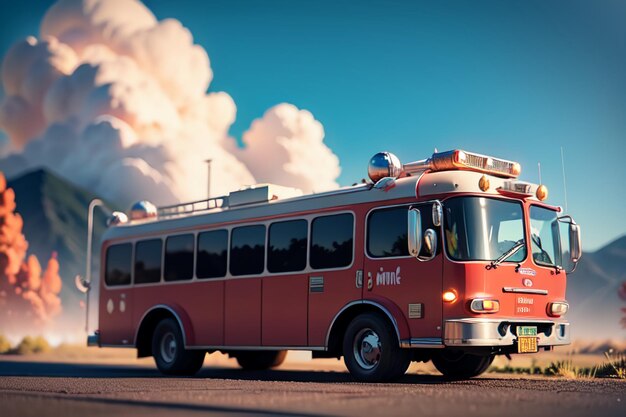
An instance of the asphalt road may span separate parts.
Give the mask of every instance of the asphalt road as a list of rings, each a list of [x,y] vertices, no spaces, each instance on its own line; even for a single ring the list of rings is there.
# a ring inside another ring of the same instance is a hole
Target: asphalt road
[[[154,368],[145,366],[92,365],[12,361],[0,361],[0,415],[4,417],[25,416],[170,416],[174,415],[233,416],[393,416],[397,415],[416,416],[569,416],[626,416],[626,381],[601,379],[589,380],[571,380],[548,378],[517,378],[488,374],[483,377],[467,381],[450,381],[438,376],[408,374],[395,384],[366,384],[353,382],[347,373],[328,371],[305,371],[277,370],[262,372],[250,372],[234,369],[205,367],[195,378],[164,378]]]

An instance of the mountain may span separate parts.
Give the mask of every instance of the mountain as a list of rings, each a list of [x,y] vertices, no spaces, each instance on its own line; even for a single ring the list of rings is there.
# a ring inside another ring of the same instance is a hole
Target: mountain
[[[23,232],[29,244],[28,254],[35,254],[44,267],[53,252],[57,253],[60,266],[60,273],[64,284],[61,294],[65,314],[73,314],[79,310],[79,301],[85,297],[75,288],[74,277],[77,273],[84,276],[87,242],[87,213],[89,204],[95,195],[74,185],[46,170],[40,169],[25,174],[8,182],[8,186],[15,190],[17,211],[24,220]],[[97,244],[105,228],[106,216],[102,210],[96,209],[94,228],[94,271],[97,271],[99,260]]]
[[[84,297],[74,286],[73,277],[77,274],[84,275],[87,240],[87,211],[89,203],[96,196],[45,170],[37,170],[9,181],[8,185],[15,190],[17,209],[24,219],[23,231],[29,243],[29,253],[35,254],[42,263],[46,262],[53,251],[57,251],[64,285],[61,295],[64,306],[64,316],[82,320],[84,316],[79,310],[79,302]],[[618,298],[618,289],[626,279],[626,235],[595,252],[585,252],[576,271],[568,277],[567,299],[570,304],[570,311],[567,316],[572,324],[572,335],[574,339],[596,340],[617,339],[626,341],[626,330],[620,327],[621,309],[626,303]],[[96,208],[93,267],[92,276],[97,277],[99,241],[105,226],[106,216],[102,210]],[[96,300],[95,290],[91,300]]]
[[[568,283],[567,298],[570,305],[570,311],[568,317],[572,324],[572,338],[599,339],[626,339],[626,330],[620,326],[621,308],[626,308],[626,301],[619,298],[618,291],[622,283],[626,281],[626,236],[622,236],[597,251],[583,254],[576,271],[568,276]]]

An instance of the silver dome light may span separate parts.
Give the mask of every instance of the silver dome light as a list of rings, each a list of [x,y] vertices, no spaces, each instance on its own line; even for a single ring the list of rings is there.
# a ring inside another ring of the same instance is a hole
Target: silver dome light
[[[157,215],[157,208],[155,205],[148,201],[143,200],[135,203],[131,208],[130,213],[130,220],[139,220],[151,218],[155,218]]]
[[[402,173],[403,167],[398,157],[390,152],[379,152],[370,159],[368,166],[368,174],[370,179],[375,183],[381,179],[387,177],[391,177],[396,178]]]
[[[118,211],[114,211],[111,215],[107,220],[106,225],[107,223],[107,227],[120,225],[128,222],[128,218],[126,214],[122,212]]]

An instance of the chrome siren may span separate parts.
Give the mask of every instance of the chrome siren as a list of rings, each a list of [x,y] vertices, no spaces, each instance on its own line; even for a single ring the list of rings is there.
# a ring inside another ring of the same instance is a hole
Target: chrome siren
[[[387,177],[398,177],[402,172],[403,168],[401,163],[397,156],[389,152],[379,152],[370,159],[368,166],[368,174],[370,179],[375,183],[381,179]]]
[[[114,211],[107,220],[107,227],[120,225],[128,222],[128,218],[126,214],[122,212],[118,211]]]
[[[140,201],[135,203],[131,208],[130,213],[130,220],[140,220],[144,219],[153,218],[157,216],[157,207],[149,201]]]

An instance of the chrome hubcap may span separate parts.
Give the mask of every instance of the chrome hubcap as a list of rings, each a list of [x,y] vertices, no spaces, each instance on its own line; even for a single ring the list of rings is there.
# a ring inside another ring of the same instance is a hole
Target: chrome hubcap
[[[162,337],[160,346],[161,356],[165,362],[169,363],[173,362],[176,356],[177,348],[176,338],[172,332],[167,333]]]
[[[358,332],[354,340],[353,352],[356,360],[361,367],[367,370],[374,369],[379,363],[382,351],[379,337],[376,332],[371,329],[367,328]]]

